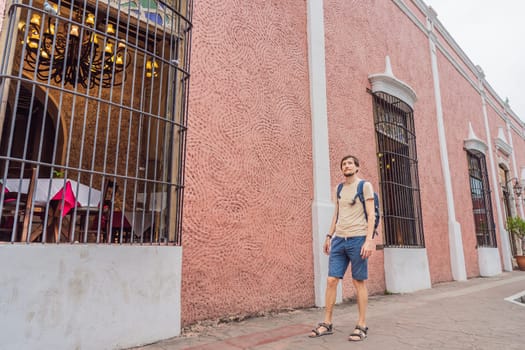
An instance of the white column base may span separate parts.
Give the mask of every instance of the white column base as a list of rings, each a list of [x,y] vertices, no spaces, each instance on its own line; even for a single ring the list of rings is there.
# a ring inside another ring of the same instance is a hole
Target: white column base
[[[328,256],[323,253],[323,245],[330,227],[335,207],[333,203],[329,202],[313,201],[312,210],[313,243],[314,269],[315,304],[318,307],[325,307],[325,296],[328,273]],[[336,301],[338,303],[342,302],[342,285],[341,282],[338,286],[338,291]]]
[[[499,251],[497,248],[478,247],[478,259],[480,274],[480,276],[485,277],[489,277],[498,275],[502,273],[502,269]]]
[[[418,290],[431,288],[431,282],[426,248],[384,248],[384,259],[386,290],[392,293],[406,293],[413,292]]]

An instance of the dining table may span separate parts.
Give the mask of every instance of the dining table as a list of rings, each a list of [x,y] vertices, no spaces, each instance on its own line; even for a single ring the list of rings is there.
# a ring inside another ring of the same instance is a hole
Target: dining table
[[[73,208],[78,207],[98,207],[101,197],[101,191],[97,189],[74,180],[65,178],[37,178],[34,188],[33,202],[40,205],[50,203],[49,207],[53,211],[49,217],[49,225],[54,232],[55,240],[59,240],[59,232],[60,216],[64,217],[70,213]],[[4,188],[8,191],[27,193],[29,187],[30,179],[22,178],[9,178],[4,181]],[[32,232],[30,240],[32,241],[38,237],[41,232]]]

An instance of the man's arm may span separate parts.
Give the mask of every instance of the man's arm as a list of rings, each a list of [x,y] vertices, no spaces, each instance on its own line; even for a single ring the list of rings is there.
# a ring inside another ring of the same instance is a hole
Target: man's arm
[[[366,239],[369,240],[373,240],[374,227],[375,223],[375,216],[374,199],[370,198],[365,201],[365,205],[367,213],[367,234]]]
[[[373,189],[370,183],[365,184],[365,186],[368,185],[367,192],[370,191],[371,197],[368,195],[365,201],[365,207],[367,215],[367,233],[365,242],[362,246],[361,251],[361,255],[363,259],[367,258],[371,256],[374,248],[373,238],[375,219],[375,213],[373,193]]]
[[[336,189],[334,198],[336,199],[335,203],[335,207],[331,225],[326,237],[325,240],[323,247],[323,250],[326,255],[329,255],[330,249],[330,243],[333,236],[335,232],[338,215],[338,208],[337,189]]]

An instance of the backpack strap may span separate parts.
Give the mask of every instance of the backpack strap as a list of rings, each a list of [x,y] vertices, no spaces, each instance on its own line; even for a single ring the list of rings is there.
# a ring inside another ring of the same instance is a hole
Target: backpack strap
[[[340,195],[343,188],[344,183],[340,183],[337,188],[337,199],[339,200],[341,197],[341,195]]]
[[[358,197],[361,202],[362,203],[364,212],[365,220],[368,221],[366,206],[365,202],[363,189],[366,182],[365,180],[360,180],[360,182],[358,184],[356,194],[354,198],[355,201]]]
[[[341,197],[341,195],[340,195],[344,185],[344,183],[339,183],[336,192],[338,202]],[[338,220],[338,212],[337,214],[336,223]]]

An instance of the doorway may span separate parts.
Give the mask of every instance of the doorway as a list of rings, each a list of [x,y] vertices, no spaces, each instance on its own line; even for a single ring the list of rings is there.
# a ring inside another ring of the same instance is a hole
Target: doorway
[[[28,161],[43,165],[39,172],[39,177],[51,177],[51,164],[60,162],[60,147],[55,147],[55,140],[60,133],[55,129],[60,126],[50,112],[53,108],[45,107],[37,91],[37,87],[31,88],[21,84],[18,89],[10,89],[8,102],[6,108],[0,144],[0,168],[3,173],[7,161],[8,178],[19,176],[21,164]],[[52,104],[52,100],[48,100],[47,105]]]

